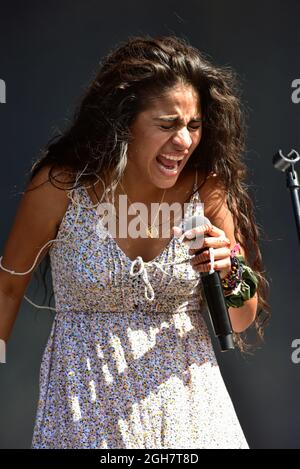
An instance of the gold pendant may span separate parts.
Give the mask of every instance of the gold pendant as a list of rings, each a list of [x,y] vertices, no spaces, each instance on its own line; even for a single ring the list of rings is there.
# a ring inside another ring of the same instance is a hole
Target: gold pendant
[[[154,238],[158,236],[158,231],[156,227],[155,226],[151,226],[149,225],[147,229],[147,236],[151,238]]]

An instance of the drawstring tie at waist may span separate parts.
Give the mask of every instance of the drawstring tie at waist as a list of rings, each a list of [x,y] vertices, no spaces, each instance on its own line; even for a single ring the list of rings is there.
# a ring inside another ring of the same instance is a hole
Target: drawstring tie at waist
[[[136,277],[140,276],[144,282],[145,284],[145,298],[150,302],[154,300],[154,291],[152,286],[149,280],[148,275],[145,264],[141,256],[139,256],[134,260],[132,261],[130,271],[130,276],[132,277]],[[138,267],[138,270],[134,272],[134,267]]]

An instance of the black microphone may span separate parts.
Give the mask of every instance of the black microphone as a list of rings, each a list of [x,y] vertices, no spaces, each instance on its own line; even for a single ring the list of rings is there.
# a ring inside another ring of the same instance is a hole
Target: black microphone
[[[223,289],[219,272],[216,271],[212,272],[201,272],[201,278],[209,312],[210,319],[212,324],[215,336],[218,338],[220,347],[222,352],[234,349],[233,333],[230,319],[225,300]],[[211,225],[209,219],[200,215],[195,215],[184,220],[184,231],[190,230],[196,226],[207,225]],[[201,234],[190,240],[189,241],[189,248],[200,250],[194,254],[202,252],[201,245],[203,245],[204,234]]]
[[[215,335],[218,338],[221,351],[226,351],[234,349],[233,334],[232,327],[225,300],[219,272],[215,271],[212,273],[201,272],[201,278],[211,320]]]

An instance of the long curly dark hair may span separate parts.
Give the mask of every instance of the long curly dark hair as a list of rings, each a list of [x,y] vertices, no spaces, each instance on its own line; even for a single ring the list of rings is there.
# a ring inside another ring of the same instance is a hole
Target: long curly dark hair
[[[246,120],[246,111],[241,101],[239,81],[236,72],[230,67],[216,66],[201,52],[185,39],[174,36],[153,37],[146,36],[131,36],[107,54],[76,107],[74,116],[67,129],[60,131],[52,137],[30,169],[30,181],[42,167],[50,166],[49,179],[54,186],[58,179],[53,173],[57,168],[74,170],[74,178],[80,174],[79,183],[91,182],[100,175],[105,178],[107,174],[113,175],[111,187],[116,187],[123,174],[127,161],[127,147],[131,138],[130,127],[137,115],[148,107],[152,99],[159,96],[180,83],[191,85],[199,92],[204,116],[202,139],[186,164],[192,168],[198,168],[204,177],[202,185],[210,174],[217,174],[224,185],[228,207],[233,216],[235,227],[235,238],[244,248],[246,260],[259,278],[258,295],[258,310],[254,326],[258,339],[263,339],[263,332],[270,316],[270,307],[267,299],[269,283],[266,278],[262,263],[262,258],[258,242],[263,230],[255,221],[254,210],[246,182],[247,168],[242,159],[245,150]],[[236,344],[243,351],[248,351],[254,346],[247,343],[245,333],[235,333]],[[48,253],[43,262],[45,267],[43,275],[44,281],[50,262]]]

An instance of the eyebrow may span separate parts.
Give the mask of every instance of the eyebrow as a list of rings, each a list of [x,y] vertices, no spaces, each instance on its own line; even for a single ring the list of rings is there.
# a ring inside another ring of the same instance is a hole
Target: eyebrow
[[[170,122],[174,122],[177,121],[182,123],[183,121],[182,119],[178,119],[180,118],[176,115],[177,116],[168,116],[154,117],[153,120],[158,121]],[[201,122],[202,120],[202,116],[198,116],[194,118],[189,122]]]

